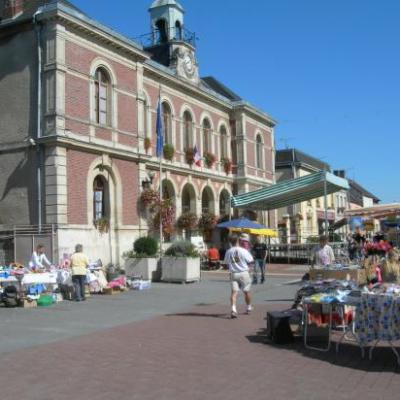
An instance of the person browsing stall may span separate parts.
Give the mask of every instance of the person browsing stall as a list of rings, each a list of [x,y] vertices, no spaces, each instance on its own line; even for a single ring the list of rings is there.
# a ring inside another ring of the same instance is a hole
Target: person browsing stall
[[[258,270],[260,270],[261,278],[260,282],[263,284],[265,280],[265,269],[267,253],[267,245],[261,241],[260,235],[256,237],[256,242],[253,246],[252,251],[255,261],[253,280],[253,283],[256,284],[258,283]]]
[[[251,280],[249,270],[249,264],[253,264],[254,260],[250,252],[242,247],[239,246],[239,239],[236,234],[232,234],[229,238],[231,248],[226,252],[224,262],[229,268],[231,279],[231,318],[238,318],[237,305],[237,297],[239,290],[243,290],[247,307],[246,311],[248,315],[252,311],[251,298]]]
[[[39,244],[36,248],[36,251],[33,252],[30,260],[29,265],[32,270],[42,270],[46,268],[46,267],[50,267],[52,264],[48,259],[45,253],[45,247],[43,244]]]
[[[85,285],[87,268],[89,265],[89,261],[87,256],[83,252],[83,247],[80,243],[75,246],[75,253],[71,257],[71,261],[72,279],[75,291],[75,301],[82,301],[86,300],[85,291]]]
[[[315,249],[314,258],[314,265],[325,266],[333,264],[335,262],[335,258],[333,250],[331,246],[329,246],[327,236],[321,235],[319,241],[319,246]]]

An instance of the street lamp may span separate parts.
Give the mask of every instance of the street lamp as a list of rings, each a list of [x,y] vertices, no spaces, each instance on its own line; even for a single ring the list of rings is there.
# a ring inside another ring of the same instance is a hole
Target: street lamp
[[[156,174],[152,171],[151,171],[149,172],[148,173],[146,179],[142,180],[142,188],[144,189],[148,189],[152,185],[155,175]]]

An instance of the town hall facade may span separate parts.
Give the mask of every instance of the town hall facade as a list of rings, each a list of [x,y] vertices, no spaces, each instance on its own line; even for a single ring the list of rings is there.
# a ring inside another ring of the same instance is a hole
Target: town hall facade
[[[120,263],[122,252],[130,249],[135,238],[148,234],[151,228],[145,211],[140,203],[141,192],[148,187],[159,188],[159,160],[156,156],[156,118],[159,95],[161,99],[166,144],[173,150],[173,156],[163,160],[162,186],[165,194],[176,206],[176,219],[184,212],[213,214],[221,218],[231,213],[230,196],[270,185],[275,182],[274,165],[274,120],[264,112],[251,105],[213,77],[200,78],[201,67],[197,58],[195,36],[185,29],[183,7],[176,0],[156,0],[149,8],[152,31],[140,40],[132,40],[95,21],[67,1],[46,1],[2,0],[0,14],[0,171],[0,225],[37,225],[54,224],[57,228],[57,254],[70,253],[76,243],[82,243],[91,258],[102,258],[104,262]],[[256,215],[249,210],[248,215],[274,228],[276,224],[275,212]],[[199,167],[188,160],[188,155],[195,147],[203,160]],[[100,219],[107,220],[108,230],[100,233],[96,222]]]

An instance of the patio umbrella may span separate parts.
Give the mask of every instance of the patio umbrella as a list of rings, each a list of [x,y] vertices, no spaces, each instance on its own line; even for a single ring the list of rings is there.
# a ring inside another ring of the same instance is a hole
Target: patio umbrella
[[[243,218],[236,219],[221,223],[217,225],[217,228],[221,228],[230,229],[234,228],[242,230],[247,229],[266,229],[266,227],[262,225],[255,222],[249,220],[249,219],[242,217]]]

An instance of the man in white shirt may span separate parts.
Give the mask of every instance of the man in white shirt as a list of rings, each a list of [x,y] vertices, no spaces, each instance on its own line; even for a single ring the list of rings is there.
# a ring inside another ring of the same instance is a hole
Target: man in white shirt
[[[36,249],[37,250],[33,252],[29,265],[32,270],[45,269],[46,266],[49,267],[53,264],[49,261],[45,254],[45,249],[44,245],[40,244],[39,244]]]
[[[236,305],[238,293],[241,289],[244,293],[245,299],[247,306],[247,315],[252,311],[251,298],[251,279],[249,271],[249,264],[253,263],[254,259],[249,251],[243,248],[238,245],[239,239],[236,234],[232,234],[229,238],[231,248],[226,252],[224,262],[229,268],[231,275],[231,317],[236,319],[238,315]]]
[[[320,242],[319,246],[315,249],[314,260],[314,265],[325,266],[333,264],[335,262],[335,258],[333,250],[328,244],[328,239],[325,235],[320,237]]]

